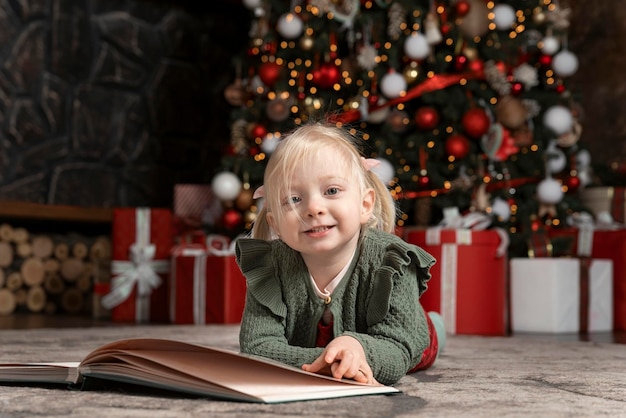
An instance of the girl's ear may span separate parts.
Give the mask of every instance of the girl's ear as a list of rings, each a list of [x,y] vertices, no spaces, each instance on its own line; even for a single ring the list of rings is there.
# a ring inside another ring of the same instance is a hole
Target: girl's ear
[[[374,208],[375,200],[375,193],[373,189],[369,188],[364,194],[362,200],[361,208],[360,221],[361,225],[367,224],[370,220],[372,216]]]

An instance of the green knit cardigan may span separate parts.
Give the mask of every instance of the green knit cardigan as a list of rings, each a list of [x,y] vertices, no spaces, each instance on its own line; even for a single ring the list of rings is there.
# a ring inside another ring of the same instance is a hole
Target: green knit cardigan
[[[362,235],[357,252],[344,278],[333,292],[328,306],[333,315],[333,336],[349,335],[357,339],[362,345],[375,378],[382,384],[394,384],[420,361],[423,351],[430,343],[424,310],[418,298],[427,288],[427,282],[430,278],[429,270],[436,260],[421,248],[406,242],[395,235],[368,228]],[[308,271],[300,254],[279,240],[267,241],[242,237],[236,244],[236,259],[247,281],[246,302],[240,330],[240,348],[242,352],[261,356],[298,367],[316,359],[324,349],[315,347],[317,326],[325,307],[325,302],[315,294]]]

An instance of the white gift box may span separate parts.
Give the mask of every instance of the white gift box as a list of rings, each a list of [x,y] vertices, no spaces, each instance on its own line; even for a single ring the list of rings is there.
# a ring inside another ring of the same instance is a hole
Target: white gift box
[[[510,262],[510,276],[511,328],[512,332],[567,333],[613,331],[613,261],[606,259],[551,258],[512,258]]]

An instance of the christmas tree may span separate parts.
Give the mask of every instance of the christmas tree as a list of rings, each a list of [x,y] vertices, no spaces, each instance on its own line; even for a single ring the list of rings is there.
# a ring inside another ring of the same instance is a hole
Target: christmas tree
[[[234,57],[234,82],[225,89],[225,98],[233,106],[230,142],[212,184],[217,195],[225,204],[224,216],[215,223],[232,232],[249,227],[257,211],[251,192],[262,183],[264,165],[281,136],[298,125],[313,120],[326,120],[345,126],[362,138],[372,156],[382,161],[377,172],[387,183],[401,210],[398,225],[435,225],[441,221],[445,208],[458,208],[460,213],[480,213],[489,218],[490,227],[503,227],[511,236],[511,253],[525,252],[529,236],[545,229],[564,227],[582,208],[576,193],[590,181],[590,154],[577,143],[581,132],[581,109],[566,82],[578,69],[577,56],[568,49],[569,9],[560,6],[557,0],[515,0],[503,1],[465,0],[243,0],[250,13],[249,48]]]

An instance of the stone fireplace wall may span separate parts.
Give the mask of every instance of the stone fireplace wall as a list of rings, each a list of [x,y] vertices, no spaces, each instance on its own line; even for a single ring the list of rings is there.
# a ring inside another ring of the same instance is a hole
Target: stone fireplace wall
[[[220,6],[222,15],[217,15],[215,3],[203,1],[97,0],[0,0],[0,198],[40,203],[103,207],[120,206],[170,206],[173,184],[180,182],[208,182],[229,134],[228,117],[230,109],[223,99],[223,87],[232,80],[231,51],[241,49],[247,40],[247,28],[238,22],[245,21],[245,8],[231,1]]]

